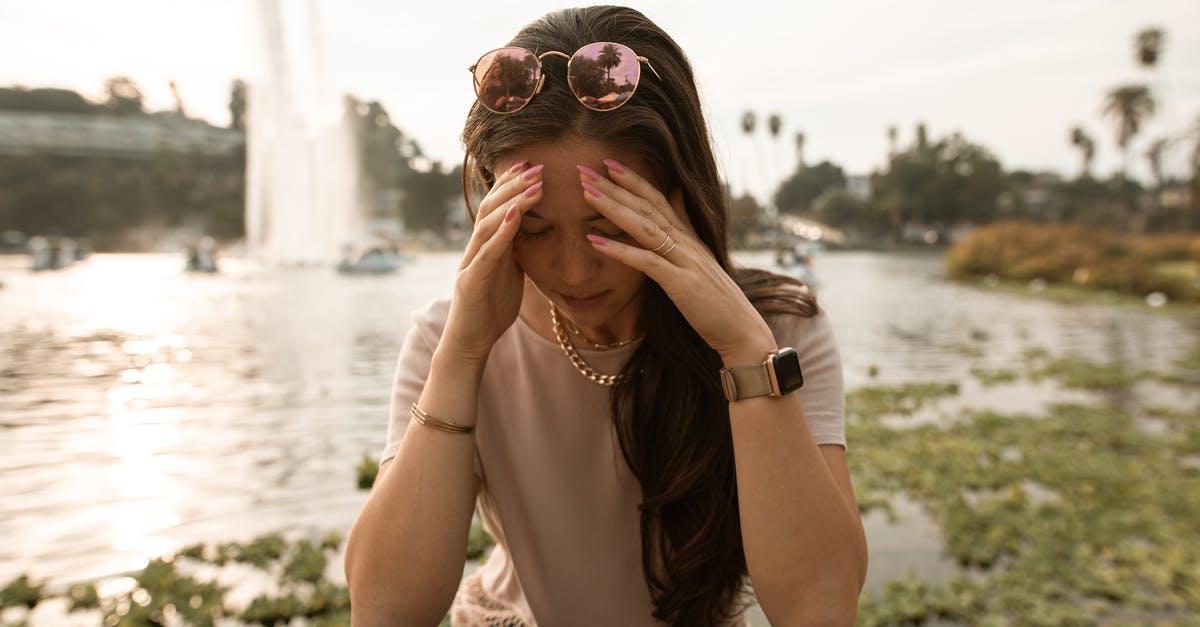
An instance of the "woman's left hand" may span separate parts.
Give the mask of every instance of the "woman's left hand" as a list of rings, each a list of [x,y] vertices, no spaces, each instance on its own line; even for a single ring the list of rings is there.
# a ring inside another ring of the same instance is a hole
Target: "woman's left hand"
[[[636,246],[595,235],[587,235],[594,249],[644,273],[658,283],[698,334],[727,361],[736,360],[742,355],[762,355],[775,348],[770,329],[733,279],[718,263],[712,252],[697,237],[685,211],[682,190],[675,190],[669,200],[655,187],[631,169],[611,159],[606,159],[608,178],[584,166],[579,167],[584,200],[635,240]]]

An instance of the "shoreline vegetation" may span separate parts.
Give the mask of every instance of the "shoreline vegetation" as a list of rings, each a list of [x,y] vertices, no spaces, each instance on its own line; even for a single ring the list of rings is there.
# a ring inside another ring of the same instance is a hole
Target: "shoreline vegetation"
[[[1200,233],[1170,233],[1130,236],[1099,228],[1076,225],[1047,225],[1028,222],[1005,222],[977,228],[956,243],[947,253],[947,276],[955,280],[980,282],[984,285],[1016,291],[1023,285],[1030,291],[1073,302],[1129,302],[1138,298],[1155,307],[1171,303],[1200,303]]]
[[[1192,542],[1200,517],[1200,344],[1174,361],[1169,371],[1141,371],[1119,363],[1098,363],[1070,355],[1054,356],[1041,347],[1029,347],[1011,370],[985,368],[980,354],[967,379],[997,389],[1050,382],[1071,398],[1030,414],[1006,414],[984,409],[938,410],[943,401],[953,408],[966,381],[934,381],[860,387],[847,395],[847,432],[855,453],[850,459],[863,514],[878,510],[895,520],[894,498],[916,503],[941,532],[942,554],[957,563],[958,572],[944,581],[927,581],[909,573],[862,593],[859,625],[946,624],[999,625],[1085,625],[1134,622],[1184,626],[1200,613],[1200,545]],[[349,598],[345,586],[335,581],[343,538],[337,532],[320,539],[266,535],[245,543],[196,544],[154,559],[140,572],[104,582],[80,584],[55,592],[23,575],[0,589],[0,621],[14,625],[28,624],[37,606],[111,627],[175,624],[349,625]],[[470,560],[481,560],[493,543],[475,521],[467,547]],[[376,467],[368,456],[359,465],[359,489],[370,487]],[[248,580],[256,590],[242,590]]]

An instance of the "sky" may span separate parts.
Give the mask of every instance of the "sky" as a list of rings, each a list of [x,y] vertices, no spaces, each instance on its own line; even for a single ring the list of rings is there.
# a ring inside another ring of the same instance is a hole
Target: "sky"
[[[1081,125],[1097,140],[1097,172],[1110,173],[1121,165],[1114,122],[1100,115],[1105,92],[1130,81],[1150,84],[1159,102],[1159,112],[1135,142],[1133,174],[1146,177],[1143,152],[1153,138],[1193,132],[1193,138],[1174,142],[1166,155],[1167,172],[1184,173],[1200,119],[1200,3],[1195,0],[1009,0],[1002,3],[971,0],[666,2],[630,2],[674,37],[693,62],[721,166],[737,192],[748,188],[759,196],[796,167],[794,134],[804,132],[806,162],[830,159],[851,174],[866,174],[885,163],[887,127],[897,126],[902,147],[912,141],[915,124],[925,122],[933,138],[956,131],[989,148],[1007,169],[1052,169],[1073,176],[1080,168],[1080,157],[1067,140],[1072,125]],[[151,109],[173,108],[168,82],[175,80],[187,111],[224,126],[231,80],[260,75],[262,31],[254,0],[0,0],[0,85],[67,87],[97,99],[107,76],[128,75],[141,85]],[[294,16],[313,6],[318,44],[302,65],[331,91],[382,102],[403,132],[415,138],[429,157],[454,164],[462,159],[458,133],[474,97],[467,68],[483,52],[503,45],[524,23],[565,4],[532,0],[519,3],[284,0]],[[1134,64],[1133,35],[1151,25],[1167,31],[1166,46],[1157,71],[1149,74]],[[759,130],[749,137],[741,131],[740,118],[749,109],[759,115]],[[762,121],[772,112],[783,116],[783,132],[773,141]]]

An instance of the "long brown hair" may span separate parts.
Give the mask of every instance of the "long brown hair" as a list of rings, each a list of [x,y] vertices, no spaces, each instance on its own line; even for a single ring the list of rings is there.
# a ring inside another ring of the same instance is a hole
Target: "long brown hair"
[[[725,625],[744,610],[747,569],[743,550],[728,406],[716,375],[722,365],[718,354],[695,332],[657,283],[648,280],[640,316],[646,338],[622,370],[624,377],[612,390],[612,420],[625,461],[640,484],[643,498],[640,508],[643,571],[655,608],[654,617],[675,625]],[[492,185],[496,160],[512,149],[574,135],[618,146],[641,156],[664,191],[680,189],[694,230],[761,313],[812,316],[818,312],[815,300],[793,279],[758,270],[734,268],[728,254],[728,204],[714,158],[690,63],[676,42],[638,11],[621,7],[602,6],[555,11],[524,27],[509,44],[540,53],[551,49],[569,53],[593,41],[620,42],[648,59],[661,78],[644,69],[637,92],[621,109],[596,113],[579,104],[567,86],[565,60],[551,56],[544,58],[545,86],[522,111],[511,115],[497,115],[474,103],[462,134],[466,152],[462,175],[469,213],[474,190]]]

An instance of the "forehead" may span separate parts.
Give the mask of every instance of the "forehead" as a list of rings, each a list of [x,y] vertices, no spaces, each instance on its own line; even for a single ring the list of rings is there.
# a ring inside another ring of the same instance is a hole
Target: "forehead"
[[[629,167],[640,175],[653,180],[647,163],[635,152],[599,141],[570,136],[556,141],[529,145],[506,152],[497,159],[494,169],[497,173],[505,172],[519,161],[527,160],[530,165],[542,164],[543,198],[533,209],[540,216],[555,219],[595,214],[595,210],[583,200],[578,164],[587,166],[603,176],[607,176],[607,169],[602,160],[614,159]]]

